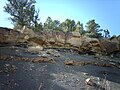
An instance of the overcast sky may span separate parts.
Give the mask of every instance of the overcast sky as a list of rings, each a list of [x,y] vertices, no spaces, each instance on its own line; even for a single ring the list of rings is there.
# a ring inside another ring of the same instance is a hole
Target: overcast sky
[[[39,8],[40,10],[40,15],[41,21],[43,24],[49,15],[53,20],[58,20],[62,22],[63,21],[68,18],[69,19],[74,19],[76,22],[79,21],[85,25],[87,21],[92,20],[90,19],[95,19],[97,23],[101,26],[102,29],[107,29],[109,30],[111,35],[120,35],[120,27],[119,29],[120,23],[120,0],[36,0],[36,9]],[[9,15],[7,13],[3,12],[3,7],[7,1],[8,0],[0,0],[0,27],[8,27],[12,28],[13,26],[9,20],[8,19]]]

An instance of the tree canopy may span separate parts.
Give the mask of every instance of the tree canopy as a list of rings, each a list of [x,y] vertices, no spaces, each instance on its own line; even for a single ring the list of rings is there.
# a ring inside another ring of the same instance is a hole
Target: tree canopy
[[[86,29],[84,29],[84,27],[83,22],[82,24],[79,20],[77,23],[73,20],[69,19],[67,19],[64,21],[60,23],[60,21],[56,20],[52,20],[52,18],[50,17],[48,17],[45,22],[44,25],[44,27],[42,28],[49,30],[53,30],[51,29],[56,30],[60,30],[66,33],[69,32],[75,31],[79,32],[81,36],[82,36],[86,35],[90,37],[97,38],[109,37],[109,33],[110,34],[108,30],[106,30],[100,29],[100,25],[96,23],[94,19],[90,20],[86,23]]]
[[[86,27],[88,35],[88,36],[97,38],[101,37],[100,29],[100,25],[96,23],[94,19],[90,20],[85,24],[87,24]]]
[[[4,11],[10,14],[11,15],[10,19],[14,25],[14,28],[23,28],[21,27],[26,26],[33,29],[37,31],[42,30],[59,30],[64,32],[65,33],[71,32],[73,31],[77,31],[79,32],[81,36],[86,35],[90,37],[97,38],[106,37],[104,38],[110,37],[110,32],[106,29],[107,30],[101,29],[100,30],[100,25],[93,19],[88,21],[85,26],[86,26],[86,29],[84,29],[84,25],[79,20],[77,23],[73,20],[69,19],[64,20],[66,21],[61,22],[58,20],[52,20],[52,18],[50,17],[47,18],[44,24],[44,25],[40,22],[39,24],[40,19],[39,18],[39,10],[37,10],[35,9],[35,5],[36,1],[34,0],[6,0],[9,2],[4,7]],[[104,34],[102,37],[103,32]]]
[[[11,15],[10,19],[15,26],[21,26],[21,27],[25,26],[30,27],[34,27],[38,24],[39,18],[39,9],[37,12],[35,9],[35,5],[36,1],[34,0],[6,0],[9,2],[5,5],[7,6],[4,6],[4,11],[10,14]]]

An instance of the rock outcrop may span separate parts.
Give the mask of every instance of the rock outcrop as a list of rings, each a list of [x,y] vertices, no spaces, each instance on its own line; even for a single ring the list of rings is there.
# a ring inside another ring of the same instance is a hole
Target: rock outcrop
[[[71,32],[73,33],[69,33],[72,35],[68,35],[67,42],[69,44],[71,45],[69,46],[77,47],[78,47],[78,49],[81,44],[81,38],[80,40],[81,36],[79,32]]]
[[[109,39],[98,40],[97,38],[90,38],[86,36],[80,36],[80,34],[77,34],[80,32],[72,32],[71,36],[70,36],[68,40],[67,38],[67,43],[71,44],[70,45],[70,46],[75,47],[82,53],[95,54],[106,54],[104,55],[108,54],[108,55],[116,52],[120,52],[120,36],[116,37],[113,37]]]
[[[80,51],[83,52],[85,52],[91,54],[97,53],[101,53],[102,51],[101,47],[100,42],[99,40],[95,38],[83,37],[81,39]]]
[[[46,42],[46,46],[53,47],[57,47],[55,46],[59,47],[63,46],[65,42],[65,38],[64,33],[60,31],[55,30],[50,32],[49,31],[45,31],[41,33],[43,34],[39,34],[43,37],[44,37],[44,38]]]
[[[17,42],[21,42],[22,43],[27,41],[31,38],[37,37],[37,33],[36,35],[33,30],[28,28],[24,28],[22,31],[18,31],[20,32],[19,38]]]
[[[65,33],[61,31],[54,30],[50,31],[42,31],[38,33],[36,33],[31,29],[26,28],[26,27],[21,30],[23,31],[18,31],[20,32],[11,29],[5,28],[0,27],[0,44],[7,43],[13,43],[18,45],[23,44],[21,45],[26,44],[30,51],[33,50],[33,46],[34,48],[34,50],[39,48],[41,51],[43,48],[44,47],[53,47],[51,48],[57,47],[61,47],[74,48],[80,52],[82,53],[95,54],[111,54],[120,52],[120,36],[116,37],[117,36],[112,37],[109,39],[98,40],[97,38],[92,38],[85,36],[81,36],[79,32],[77,31]]]
[[[18,31],[15,31],[12,29],[1,27],[0,28],[0,44],[15,44],[18,39],[19,33]]]
[[[120,35],[118,36],[114,36],[110,38],[110,41],[115,43],[119,46],[117,46],[119,49],[120,51]]]
[[[106,54],[110,54],[113,53],[117,51],[119,51],[119,44],[115,42],[111,42],[110,40],[102,40],[101,43],[104,48],[104,49],[106,53]]]

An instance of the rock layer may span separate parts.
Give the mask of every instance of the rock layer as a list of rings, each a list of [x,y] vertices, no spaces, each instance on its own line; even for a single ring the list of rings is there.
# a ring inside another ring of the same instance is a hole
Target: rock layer
[[[2,45],[4,43],[13,43],[19,45],[27,44],[27,47],[31,46],[36,47],[36,45],[32,44],[35,43],[37,44],[37,46],[46,47],[51,47],[53,48],[57,47],[57,48],[61,47],[74,48],[80,52],[82,53],[95,54],[110,54],[114,54],[118,53],[119,55],[120,49],[120,36],[116,37],[112,37],[109,39],[104,39],[100,40],[96,38],[90,38],[86,36],[82,36],[78,33],[80,32],[70,32],[66,34],[61,31],[54,30],[50,31],[42,31],[38,33],[36,33],[31,29],[26,28],[23,32],[23,33],[18,32],[11,29],[5,28],[0,28],[0,45]],[[119,56],[118,54],[117,56]]]

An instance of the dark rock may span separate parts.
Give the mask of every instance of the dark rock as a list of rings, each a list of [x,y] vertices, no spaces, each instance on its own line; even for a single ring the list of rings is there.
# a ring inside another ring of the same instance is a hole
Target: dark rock
[[[110,74],[110,72],[108,71],[103,70],[105,71],[100,71],[100,74],[105,74],[106,75]]]

